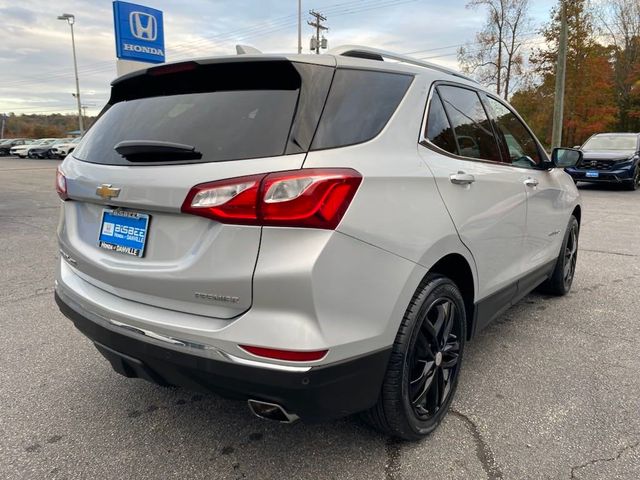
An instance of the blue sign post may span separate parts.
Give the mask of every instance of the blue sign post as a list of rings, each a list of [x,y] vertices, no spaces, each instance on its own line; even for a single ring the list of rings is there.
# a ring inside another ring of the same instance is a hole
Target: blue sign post
[[[116,48],[117,58],[124,60],[153,63],[161,63],[165,61],[164,44],[163,15],[162,11],[144,6],[117,0],[113,2]]]

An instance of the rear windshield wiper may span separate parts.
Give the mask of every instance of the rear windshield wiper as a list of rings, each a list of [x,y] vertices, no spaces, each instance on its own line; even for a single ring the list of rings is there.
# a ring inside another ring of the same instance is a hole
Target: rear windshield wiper
[[[194,146],[171,142],[148,140],[131,140],[120,142],[114,146],[114,150],[123,157],[132,162],[159,162],[189,160],[198,160],[202,158],[202,153],[196,150]]]

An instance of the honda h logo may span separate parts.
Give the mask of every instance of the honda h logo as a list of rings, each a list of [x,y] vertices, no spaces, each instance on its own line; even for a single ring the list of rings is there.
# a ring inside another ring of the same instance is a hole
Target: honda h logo
[[[113,0],[113,6],[116,48],[116,52],[119,59],[139,62],[160,63],[165,62],[163,12],[143,5],[134,4],[127,1]]]
[[[148,41],[155,41],[158,33],[157,22],[155,16],[142,12],[134,11],[129,14],[129,21],[131,33],[135,38]]]

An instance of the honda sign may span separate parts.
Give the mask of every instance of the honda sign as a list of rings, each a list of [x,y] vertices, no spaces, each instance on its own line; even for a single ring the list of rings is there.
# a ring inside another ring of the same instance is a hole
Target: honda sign
[[[114,1],[113,5],[116,45],[116,52],[119,59],[153,63],[161,63],[165,61],[164,45],[163,16],[162,11],[144,6],[121,1]]]

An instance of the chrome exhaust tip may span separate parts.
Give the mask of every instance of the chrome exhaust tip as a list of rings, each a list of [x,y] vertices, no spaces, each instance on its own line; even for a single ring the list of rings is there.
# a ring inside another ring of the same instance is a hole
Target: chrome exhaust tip
[[[277,404],[252,399],[248,399],[248,404],[249,408],[254,415],[260,418],[275,421],[282,423],[292,423],[300,419],[297,415],[288,412],[281,406]]]

